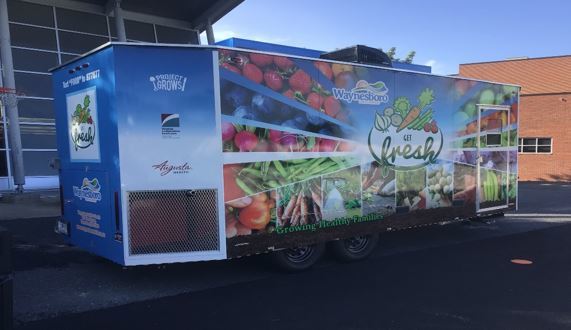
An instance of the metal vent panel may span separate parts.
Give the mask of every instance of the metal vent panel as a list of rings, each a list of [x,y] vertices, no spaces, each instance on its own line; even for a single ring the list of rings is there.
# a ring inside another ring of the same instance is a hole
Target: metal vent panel
[[[200,189],[198,190],[168,190],[136,191],[128,192],[128,241],[129,255],[141,255],[192,252],[209,251],[218,251],[220,246],[217,198],[217,189]]]

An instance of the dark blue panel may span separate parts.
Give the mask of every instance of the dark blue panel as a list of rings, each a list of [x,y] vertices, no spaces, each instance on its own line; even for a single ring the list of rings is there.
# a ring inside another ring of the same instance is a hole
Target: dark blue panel
[[[60,175],[65,205],[63,218],[71,223],[71,242],[91,252],[123,264],[123,253],[122,244],[114,239],[120,227],[120,219],[115,219],[114,193],[120,191],[119,165],[117,135],[117,121],[114,109],[114,99],[115,81],[113,48],[109,47],[58,69],[53,74],[58,152],[61,166]],[[77,143],[69,142],[76,139]]]

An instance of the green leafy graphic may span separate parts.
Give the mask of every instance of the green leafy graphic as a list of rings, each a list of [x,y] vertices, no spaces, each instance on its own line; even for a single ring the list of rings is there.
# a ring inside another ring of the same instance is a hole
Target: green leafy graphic
[[[426,88],[421,94],[418,99],[419,101],[419,109],[423,109],[434,101],[433,90]]]
[[[77,104],[74,112],[72,116],[72,123],[77,125],[82,124],[91,124],[94,122],[93,121],[89,107],[90,103],[91,103],[89,95],[86,95],[83,101],[83,107],[81,104]]]
[[[411,106],[410,101],[405,97],[400,97],[395,100],[393,105],[394,109],[400,116],[404,118],[408,112]]]
[[[381,89],[385,87],[385,83],[381,81],[379,81],[373,84],[370,84],[370,86],[376,89]]]
[[[374,128],[382,132],[387,132],[391,125],[397,128],[397,133],[403,129],[422,130],[426,132],[431,132],[435,134],[438,130],[437,124],[433,119],[433,109],[427,107],[435,101],[434,93],[433,89],[425,88],[418,97],[418,105],[413,106],[408,98],[404,96],[396,98],[392,106],[387,107],[383,111],[383,115],[377,113],[375,119]]]

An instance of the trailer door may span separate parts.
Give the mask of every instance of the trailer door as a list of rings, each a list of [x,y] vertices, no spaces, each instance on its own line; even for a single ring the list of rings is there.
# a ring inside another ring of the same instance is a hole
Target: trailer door
[[[480,104],[478,107],[478,126],[477,147],[478,151],[477,174],[478,185],[477,186],[477,212],[485,212],[503,209],[508,207],[509,175],[509,160],[510,108],[507,106],[485,105]]]

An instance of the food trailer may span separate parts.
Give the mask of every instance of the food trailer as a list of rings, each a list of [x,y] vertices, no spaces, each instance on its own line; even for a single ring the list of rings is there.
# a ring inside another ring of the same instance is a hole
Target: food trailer
[[[53,70],[62,213],[56,227],[69,243],[123,265],[136,265],[214,260],[272,252],[293,266],[311,264],[326,241],[348,259],[367,255],[378,233],[496,213],[517,207],[517,135],[519,86],[396,70],[391,68],[215,46],[167,45],[110,43]]]

